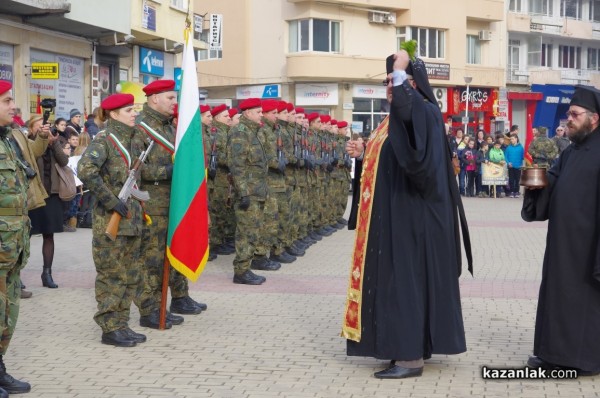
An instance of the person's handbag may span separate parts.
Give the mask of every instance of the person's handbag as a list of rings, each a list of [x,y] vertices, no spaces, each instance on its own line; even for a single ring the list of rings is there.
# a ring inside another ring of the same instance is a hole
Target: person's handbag
[[[69,201],[73,199],[76,195],[76,188],[75,177],[74,173],[70,167],[66,166],[62,166],[55,164],[58,173],[59,179],[59,198],[64,201]]]

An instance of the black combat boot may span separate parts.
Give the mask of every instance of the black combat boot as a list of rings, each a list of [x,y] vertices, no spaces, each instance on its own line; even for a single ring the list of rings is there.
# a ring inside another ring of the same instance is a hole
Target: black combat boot
[[[104,333],[102,335],[101,341],[103,344],[112,345],[119,347],[133,347],[137,345],[136,340],[133,339],[125,329],[121,329],[110,332]]]
[[[266,270],[271,271],[278,270],[281,266],[281,264],[275,262],[269,261],[268,257],[262,256],[256,258],[252,260],[251,264],[251,268],[255,270]]]
[[[128,327],[124,329],[123,329],[129,338],[137,343],[141,343],[146,342],[147,338],[144,334],[137,333]]]
[[[172,298],[170,308],[171,312],[179,314],[188,314],[192,315],[199,314],[207,308],[206,304],[196,302],[195,300],[188,296],[183,296],[185,297]]]
[[[321,241],[322,239],[322,235],[321,235],[314,230],[309,233],[309,237],[315,241]]]
[[[159,329],[159,312],[160,311],[156,310],[149,315],[140,317],[140,326],[155,329]],[[167,319],[166,318],[165,325],[165,329],[169,329],[172,327],[172,323]]]
[[[300,257],[305,255],[305,251],[293,245],[290,246],[285,248],[285,251],[292,256],[296,257]]]
[[[58,285],[53,281],[50,267],[43,267],[43,271],[41,275],[41,277],[42,283],[44,287],[53,288],[58,288]]]
[[[15,394],[26,393],[30,392],[31,388],[31,384],[16,379],[7,373],[5,365],[3,361],[3,356],[0,355],[0,397],[8,397],[8,394]]]
[[[272,254],[271,253],[270,260],[273,261],[281,263],[291,263],[295,261],[296,257],[292,255],[285,251],[278,255]]]
[[[184,321],[184,317],[177,315],[170,313],[172,312],[167,311],[166,314],[166,319],[169,323],[170,321],[172,325],[179,325],[183,323]]]
[[[259,285],[265,282],[266,278],[255,274],[248,270],[243,273],[238,275],[236,273],[233,278],[233,283],[238,284]]]

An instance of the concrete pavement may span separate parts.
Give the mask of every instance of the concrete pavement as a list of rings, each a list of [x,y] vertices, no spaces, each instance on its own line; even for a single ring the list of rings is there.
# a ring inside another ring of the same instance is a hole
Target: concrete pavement
[[[31,382],[33,388],[28,397],[353,397],[473,397],[585,397],[600,396],[599,377],[573,380],[521,380],[483,381],[480,366],[505,367],[522,367],[532,350],[534,321],[546,231],[546,223],[524,223],[519,219],[521,199],[469,199],[464,203],[470,224],[475,262],[475,278],[463,272],[461,288],[468,352],[458,356],[435,356],[427,362],[422,378],[395,381],[375,379],[372,374],[386,366],[385,362],[369,358],[346,357],[345,340],[339,337],[354,233],[345,229],[311,247],[305,256],[275,272],[261,272],[268,280],[263,286],[245,286],[232,284],[232,256],[222,256],[208,264],[198,283],[191,285],[191,296],[208,304],[209,310],[197,316],[186,316],[184,324],[165,332],[139,328],[137,309],[133,308],[130,327],[149,336],[147,342],[134,348],[117,348],[100,344],[100,330],[92,319],[96,306],[93,289],[95,273],[91,255],[91,229],[81,229],[74,233],[57,234],[53,275],[59,289],[41,288],[41,237],[33,237],[29,264],[23,272],[23,280],[34,295],[23,302],[17,329],[5,360],[10,374]]]

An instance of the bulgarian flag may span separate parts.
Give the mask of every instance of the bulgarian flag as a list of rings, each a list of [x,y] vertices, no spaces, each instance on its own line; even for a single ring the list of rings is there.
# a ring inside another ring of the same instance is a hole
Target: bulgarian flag
[[[197,74],[190,31],[189,26],[185,33],[185,43],[183,52],[181,89],[179,98],[177,135],[176,135],[169,218],[167,241],[167,257],[173,267],[192,281],[196,281],[206,265],[208,257],[208,204],[206,174],[199,108],[198,83]]]

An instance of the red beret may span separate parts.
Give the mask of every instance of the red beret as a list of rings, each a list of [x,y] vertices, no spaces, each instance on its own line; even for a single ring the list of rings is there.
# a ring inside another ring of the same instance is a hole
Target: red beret
[[[348,126],[348,123],[345,121],[339,121],[337,124],[338,128],[344,128]]]
[[[333,125],[337,125],[338,124],[337,120],[333,119],[332,118],[331,123],[332,127]]]
[[[206,112],[209,112],[211,109],[212,108],[208,105],[200,105],[200,113],[202,114]]]
[[[212,117],[216,116],[222,112],[226,111],[227,110],[227,106],[225,104],[221,104],[212,108],[211,112],[210,110]]]
[[[296,114],[304,114],[305,112],[304,108],[300,107],[297,107],[295,108]]]
[[[12,83],[8,81],[4,80],[0,80],[0,95],[5,93],[12,89]]]
[[[261,107],[261,100],[258,98],[248,98],[243,101],[239,104],[239,108],[243,111],[249,109],[260,107]]]
[[[287,111],[290,112],[294,111],[295,108],[294,105],[295,104],[289,103],[287,105]]]
[[[306,119],[307,118],[309,122],[311,122],[319,117],[319,114],[317,113],[311,113],[307,115],[306,114]]]
[[[322,123],[325,123],[330,122],[331,118],[329,115],[320,115],[320,119]]]
[[[269,112],[275,110],[277,110],[278,106],[278,101],[271,99],[267,99],[262,101],[262,111],[265,112]]]
[[[233,109],[229,109],[228,112],[230,118],[234,118],[232,117],[235,116],[238,112],[236,108],[231,108]]]
[[[107,111],[113,110],[128,106],[132,106],[134,103],[134,96],[131,94],[113,94],[108,97],[101,102],[101,108]]]
[[[175,80],[156,80],[143,87],[143,90],[147,96],[164,92],[171,91],[175,91]]]
[[[278,104],[277,111],[280,112],[287,111],[288,103],[285,101],[279,101]]]

